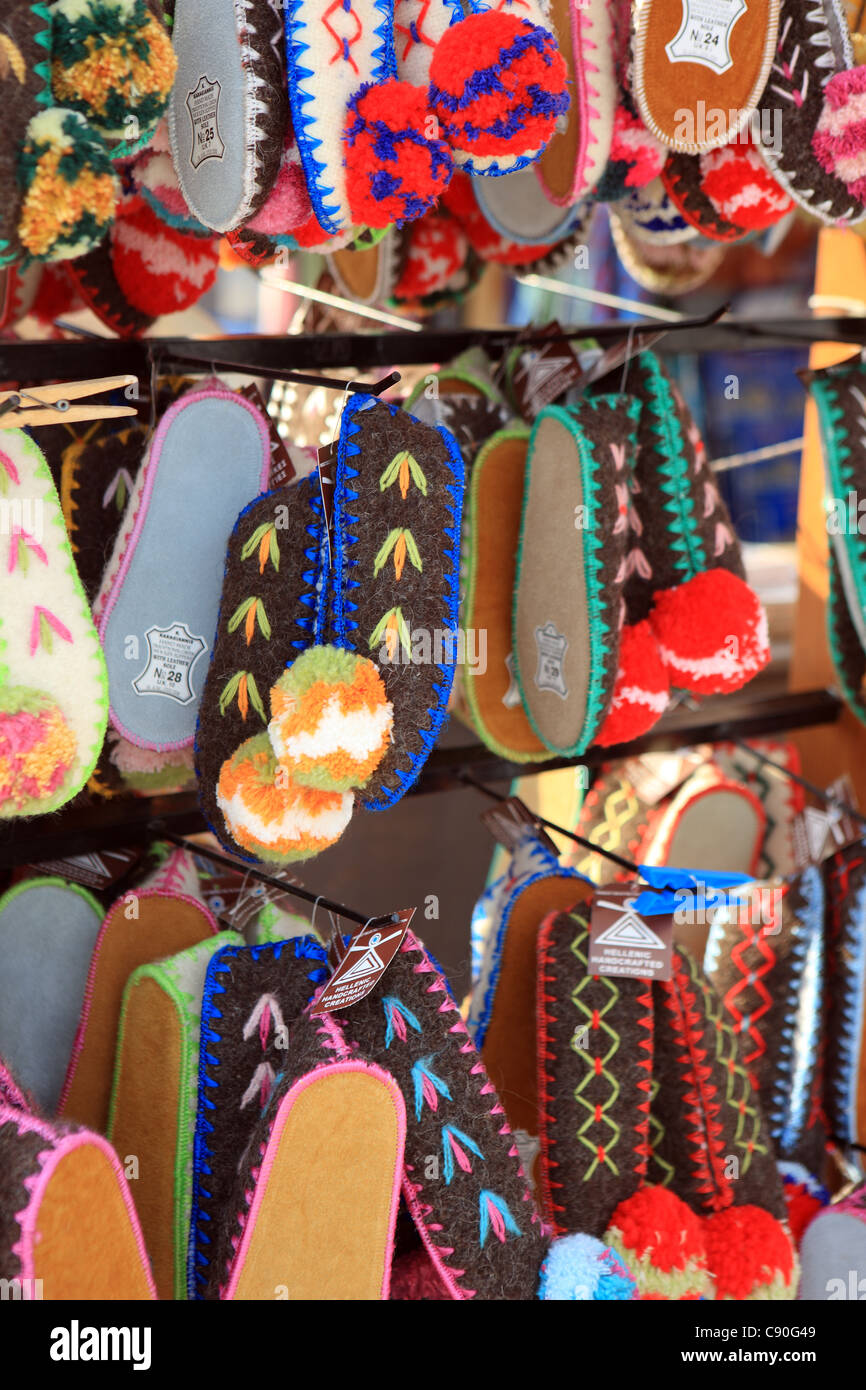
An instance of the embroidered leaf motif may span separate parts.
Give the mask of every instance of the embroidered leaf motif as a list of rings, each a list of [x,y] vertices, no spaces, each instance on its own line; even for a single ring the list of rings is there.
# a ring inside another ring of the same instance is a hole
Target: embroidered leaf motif
[[[37,605],[34,608],[30,640],[30,655],[34,655],[40,644],[49,655],[53,653],[53,643],[52,632],[71,645],[73,641],[71,632],[59,619],[45,608]]]
[[[417,571],[422,572],[422,563],[416,542],[408,528],[394,528],[389,534],[376,556],[374,563],[374,574],[378,575],[393,550],[395,574],[397,581],[401,579],[407,555]]]
[[[520,1235],[521,1231],[514,1220],[504,1199],[489,1191],[483,1189],[479,1196],[480,1216],[480,1244],[482,1249],[491,1230],[500,1242],[504,1243],[508,1233]]]
[[[385,1048],[389,1048],[395,1036],[401,1041],[405,1041],[407,1037],[407,1023],[417,1032],[421,1032],[421,1026],[415,1014],[395,996],[386,996],[383,1001],[386,1023]]]
[[[411,479],[423,496],[427,497],[427,481],[422,469],[412,454],[405,450],[397,453],[380,476],[380,491],[385,491],[398,481],[401,495],[404,501],[408,494]]]
[[[123,512],[127,499],[132,490],[132,477],[126,468],[119,468],[103,496],[102,503],[104,509],[114,499],[117,511]]]
[[[247,560],[254,552],[258,551],[259,573],[264,573],[265,566],[269,557],[275,570],[279,571],[280,552],[276,534],[276,528],[275,523],[261,523],[254,531],[244,544],[241,551],[241,560]]]
[[[373,649],[385,641],[387,658],[390,663],[396,660],[399,646],[402,645],[407,658],[411,658],[411,635],[401,610],[398,606],[388,611],[379,622],[368,640],[369,647]]]
[[[432,1071],[431,1064],[433,1060],[432,1055],[417,1061],[412,1068],[416,1119],[420,1119],[423,1106],[425,1102],[433,1112],[438,1112],[439,1096],[451,1101],[452,1097],[448,1084]]]
[[[265,611],[263,600],[252,596],[240,603],[228,623],[228,632],[233,633],[245,619],[245,631],[246,645],[250,645],[254,634],[256,622],[265,639],[270,641],[271,633],[271,627]]]
[[[0,34],[0,80],[4,80],[9,76],[10,72],[14,74],[20,85],[24,85],[26,81],[26,64],[18,47],[7,35]]]
[[[450,1185],[454,1175],[454,1159],[463,1171],[471,1174],[472,1166],[466,1151],[467,1150],[483,1161],[484,1155],[478,1146],[468,1135],[450,1124],[442,1127],[442,1140],[444,1160],[443,1167],[443,1174],[447,1185]]]
[[[243,720],[246,720],[250,702],[264,723],[267,723],[264,708],[252,673],[241,671],[232,676],[222,690],[219,700],[220,715],[225,715],[236,696],[239,711]]]
[[[0,494],[5,496],[8,491],[8,485],[10,481],[14,485],[18,485],[20,481],[19,475],[17,469],[12,460],[5,452],[0,451]]]
[[[34,538],[18,526],[13,526],[10,541],[8,572],[13,573],[17,565],[25,575],[28,570],[30,552],[34,555],[44,564],[48,564],[47,555],[43,547],[36,542]]]

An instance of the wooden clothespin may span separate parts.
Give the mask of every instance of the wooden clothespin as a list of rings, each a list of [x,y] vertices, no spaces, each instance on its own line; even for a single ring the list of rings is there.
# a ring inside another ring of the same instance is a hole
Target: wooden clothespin
[[[82,403],[73,405],[72,401],[82,402],[90,396],[138,385],[138,378],[134,375],[120,375],[10,392],[0,392],[0,430],[64,423],[73,423],[133,416],[137,413],[133,407]]]

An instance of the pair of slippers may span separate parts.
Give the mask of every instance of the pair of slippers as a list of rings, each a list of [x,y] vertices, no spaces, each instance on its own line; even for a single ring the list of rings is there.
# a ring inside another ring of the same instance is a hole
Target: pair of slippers
[[[310,856],[337,840],[350,819],[356,790],[366,808],[380,810],[398,801],[419,775],[445,717],[457,659],[458,545],[465,468],[455,441],[444,429],[426,426],[395,405],[358,393],[346,405],[341,418],[330,536],[325,524],[318,474],[260,498],[241,514],[229,543],[216,643],[204,692],[197,739],[197,767],[205,815],[224,845],[277,863]]]
[[[382,228],[421,216],[447,185],[456,160],[481,173],[500,173],[537,158],[568,105],[565,64],[537,6],[504,4],[498,12],[439,0],[415,13],[413,0],[400,12],[375,0],[361,0],[325,14],[299,0],[284,8],[268,0],[222,0],[218,23],[204,0],[176,0],[173,35],[178,68],[169,114],[173,156],[187,204],[200,221],[217,231],[234,232],[283,204],[290,217],[278,231],[290,228],[308,245],[311,224],[327,236],[362,227]],[[311,210],[306,222],[298,174],[302,171]]]
[[[603,1237],[629,1266],[643,1298],[795,1298],[798,1270],[793,1244],[783,1224],[786,1211],[770,1133],[737,1040],[714,991],[689,953],[674,946],[671,979],[655,981],[589,975],[589,912],[580,906],[569,913],[550,913],[538,933],[538,1049],[541,1150],[539,1173],[542,1210],[557,1232],[581,1231]]]
[[[112,159],[135,148],[153,129],[166,108],[176,66],[159,5],[151,0],[41,0],[9,6],[0,26],[3,56],[2,90],[8,118],[4,126],[4,178],[0,233],[0,265],[25,259],[58,260],[81,256],[93,249],[105,235],[114,215],[118,186]]]
[[[306,1012],[290,1017],[310,992],[310,959],[291,955],[280,970],[271,949],[222,953],[210,970],[212,1001],[202,1038],[201,1083],[196,1156],[197,1186],[190,1265],[193,1293],[204,1299],[300,1298],[381,1300],[390,1297],[395,1224],[401,1192],[422,1248],[395,1261],[392,1296],[484,1300],[634,1296],[634,1284],[616,1259],[594,1242],[550,1244],[532,1199],[515,1139],[444,978],[420,942],[409,932],[380,983],[343,1017]],[[244,1057],[236,1075],[222,1063],[229,1050]],[[583,1266],[594,1292],[576,1292]],[[346,1183],[346,1172],[359,1173],[358,1183]]]

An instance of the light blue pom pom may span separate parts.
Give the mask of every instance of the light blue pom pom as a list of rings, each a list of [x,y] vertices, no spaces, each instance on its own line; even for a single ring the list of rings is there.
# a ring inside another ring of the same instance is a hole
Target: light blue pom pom
[[[612,1249],[594,1237],[578,1233],[559,1238],[552,1243],[542,1266],[538,1297],[543,1300],[580,1301],[632,1300],[638,1297],[636,1284],[623,1263]]]

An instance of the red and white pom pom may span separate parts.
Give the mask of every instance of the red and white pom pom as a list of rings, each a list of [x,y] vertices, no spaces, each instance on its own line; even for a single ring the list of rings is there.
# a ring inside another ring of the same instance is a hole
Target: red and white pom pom
[[[125,203],[112,231],[112,263],[118,284],[131,305],[152,317],[180,311],[196,303],[214,283],[218,264],[218,238],[198,236],[168,227],[142,198],[132,198]]]
[[[701,155],[702,190],[720,216],[745,231],[760,231],[774,225],[792,209],[794,203],[774,178],[751,143],[728,145]]]
[[[466,236],[457,221],[445,213],[433,210],[412,227],[404,245],[404,262],[393,295],[401,302],[413,302],[423,300],[444,290],[465,263],[469,253],[469,245]]]
[[[665,711],[669,701],[670,679],[649,621],[644,621],[623,627],[620,644],[619,665],[610,708],[595,740],[598,745],[608,747],[633,740],[650,730]]]
[[[624,163],[629,166],[624,182],[626,188],[643,188],[660,175],[669,152],[647,128],[639,115],[630,111],[622,104],[615,110],[610,160]]]
[[[826,83],[824,107],[812,140],[813,151],[825,172],[839,178],[858,202],[866,206],[866,67],[858,66],[837,73]]]
[[[491,10],[473,14],[448,28],[435,48],[430,67],[430,103],[440,122],[442,133],[452,146],[456,161],[477,174],[499,172],[538,157],[553,135],[558,117],[566,113],[569,106],[567,66],[550,31],[510,13]]]
[[[766,665],[770,657],[767,616],[757,596],[747,583],[728,570],[720,568],[701,572],[679,586],[655,594],[650,621],[673,686],[697,694],[727,693],[740,689]]]
[[[453,160],[450,148],[440,136],[439,123],[431,111],[425,89],[394,79],[382,83],[363,85],[350,101],[343,135],[346,151],[346,191],[352,215],[357,224],[379,229],[417,219],[434,205],[452,177]]]

